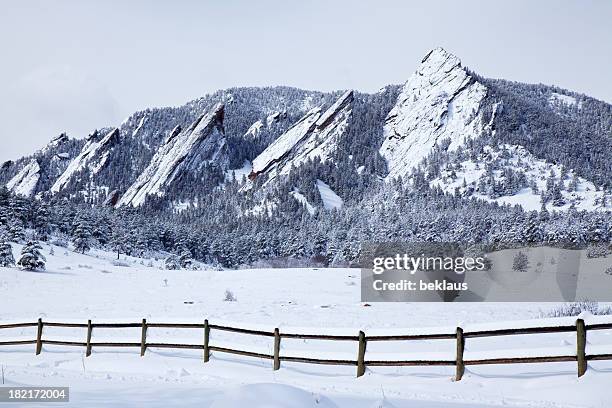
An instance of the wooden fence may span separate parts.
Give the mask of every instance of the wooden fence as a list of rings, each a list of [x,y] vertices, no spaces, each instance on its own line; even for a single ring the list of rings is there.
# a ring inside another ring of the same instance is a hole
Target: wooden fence
[[[203,361],[208,363],[211,351],[272,360],[274,370],[279,370],[282,361],[315,364],[356,366],[358,378],[364,374],[367,366],[456,366],[455,380],[461,380],[466,366],[473,365],[556,362],[577,362],[577,373],[580,378],[587,371],[587,361],[604,360],[612,360],[612,354],[586,354],[586,345],[587,331],[612,329],[612,323],[603,323],[586,325],[583,319],[577,319],[575,325],[466,331],[457,326],[456,333],[399,335],[379,335],[367,336],[362,330],[356,336],[289,333],[281,333],[278,327],[271,332],[210,324],[206,319],[203,324],[187,323],[150,323],[144,319],[139,323],[93,323],[90,319],[86,324],[75,323],[44,322],[40,319],[33,323],[0,324],[0,329],[32,327],[37,327],[37,335],[35,340],[0,341],[0,346],[35,344],[36,355],[41,354],[43,344],[55,345],[85,347],[85,355],[90,357],[93,347],[131,347],[140,348],[140,355],[144,356],[146,348],[195,349],[203,350]],[[464,360],[465,340],[470,338],[567,332],[576,332],[576,354],[560,356],[550,356],[498,358]],[[456,341],[456,358],[451,360],[366,360],[366,347],[368,342],[394,341],[434,340],[451,339]],[[303,339],[358,342],[358,352],[355,360],[325,359],[310,357],[282,356],[280,352],[281,339]],[[268,354],[229,348],[210,344],[210,334],[214,330],[274,338],[273,354]],[[198,329],[203,330],[203,344],[154,343],[147,342],[147,332],[149,328]],[[94,328],[141,328],[140,342],[92,342],[92,332]],[[43,339],[43,327],[87,328],[86,342],[50,340]]]

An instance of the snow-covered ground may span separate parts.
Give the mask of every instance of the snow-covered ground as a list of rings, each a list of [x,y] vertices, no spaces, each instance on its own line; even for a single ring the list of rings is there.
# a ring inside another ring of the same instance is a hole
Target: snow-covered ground
[[[316,184],[318,189],[325,208],[329,210],[335,208],[337,209],[342,207],[343,201],[326,183],[321,180],[317,179]]]
[[[576,363],[561,363],[469,366],[461,382],[453,381],[454,367],[369,367],[365,376],[355,379],[355,367],[325,366],[282,362],[280,370],[273,372],[270,361],[213,352],[209,363],[203,363],[201,350],[148,349],[142,358],[139,348],[94,348],[91,357],[84,357],[84,348],[46,345],[37,357],[33,345],[0,346],[0,364],[3,368],[5,385],[71,386],[71,406],[236,407],[427,407],[609,407],[612,402],[612,361],[590,362],[586,376],[576,378]],[[83,255],[58,247],[42,246],[48,260],[45,272],[29,272],[0,267],[0,324],[19,321],[50,321],[137,322],[144,318],[149,322],[209,322],[270,331],[276,326],[283,332],[356,334],[361,329],[368,333],[410,333],[428,331],[452,331],[458,324],[470,331],[480,327],[503,327],[548,324],[571,324],[575,319],[516,322],[511,321],[539,318],[553,304],[513,303],[377,303],[367,306],[360,301],[359,269],[291,269],[171,271],[160,269],[162,260],[144,260],[122,256],[117,264],[114,254],[96,251]],[[575,352],[575,334],[553,334],[467,339],[465,359],[499,356],[571,354]],[[369,343],[365,359],[454,358],[454,340],[425,341]],[[357,343],[282,339],[280,354],[355,359]],[[213,331],[210,344],[272,353],[271,338]],[[203,343],[202,329],[148,329],[148,342]],[[114,329],[94,328],[92,341],[140,341],[140,328]],[[612,353],[612,329],[588,333],[587,353]],[[85,341],[85,329],[44,327],[43,339]],[[0,341],[35,338],[36,328],[0,329]],[[588,321],[612,321],[612,317],[589,317]],[[232,292],[237,301],[224,301],[227,290]],[[22,247],[14,244],[15,257]]]

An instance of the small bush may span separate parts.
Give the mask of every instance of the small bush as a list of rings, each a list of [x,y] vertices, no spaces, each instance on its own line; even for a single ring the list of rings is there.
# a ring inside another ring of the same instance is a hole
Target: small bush
[[[169,257],[165,259],[164,263],[165,269],[170,270],[177,270],[181,269],[180,258],[176,255],[170,255]]]
[[[224,301],[231,302],[237,301],[237,299],[234,294],[230,290],[226,290],[225,292],[225,296]]]
[[[130,264],[126,262],[119,260],[114,260],[110,263],[115,266],[126,267],[130,267]]]
[[[605,272],[605,274],[610,275],[612,275],[612,266],[611,266],[607,268]]]

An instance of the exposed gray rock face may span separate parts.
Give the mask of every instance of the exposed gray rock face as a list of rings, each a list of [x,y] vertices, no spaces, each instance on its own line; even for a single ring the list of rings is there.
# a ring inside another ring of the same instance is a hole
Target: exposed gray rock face
[[[224,104],[217,104],[208,112],[200,116],[185,130],[181,132],[180,127],[175,128],[153,157],[149,165],[133,184],[129,188],[118,202],[118,206],[124,205],[139,206],[144,203],[148,195],[163,196],[165,188],[171,184],[183,172],[195,171],[199,170],[205,165],[213,162],[222,167],[227,166],[227,149],[223,126]]]

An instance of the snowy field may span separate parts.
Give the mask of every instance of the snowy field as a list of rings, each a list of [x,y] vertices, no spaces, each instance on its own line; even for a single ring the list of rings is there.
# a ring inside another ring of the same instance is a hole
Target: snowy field
[[[468,366],[461,382],[453,381],[454,367],[370,367],[362,378],[355,378],[355,367],[325,366],[283,362],[279,371],[273,371],[269,361],[214,352],[209,363],[203,364],[201,350],[148,349],[142,358],[139,348],[94,348],[91,357],[84,357],[85,348],[45,345],[39,357],[34,354],[34,345],[0,346],[0,364],[3,368],[5,385],[71,386],[71,406],[160,407],[176,406],[187,407],[423,407],[608,407],[612,405],[612,361],[590,362],[586,375],[577,379],[575,362],[477,366]],[[42,246],[48,261],[45,272],[29,272],[0,267],[0,324],[42,320],[68,322],[138,322],[144,317],[149,322],[186,322],[220,324],[271,331],[278,326],[282,332],[334,333],[356,335],[360,329],[370,334],[392,333],[451,332],[459,325],[469,331],[485,327],[509,327],[531,325],[572,324],[574,318],[544,321],[541,316],[556,305],[544,303],[474,303],[452,304],[428,303],[377,303],[367,306],[360,302],[359,269],[290,269],[223,271],[169,271],[160,269],[161,261],[123,257],[118,266],[114,254],[97,251],[82,255],[60,247]],[[538,355],[565,355],[575,353],[575,333],[467,339],[465,359]],[[454,359],[455,340],[368,343],[366,359]],[[283,339],[280,354],[356,359],[357,343]],[[212,331],[210,344],[267,353],[273,352],[270,338]],[[202,344],[203,330],[150,328],[147,341]],[[140,328],[102,329],[93,329],[93,342],[113,341],[140,342]],[[588,334],[587,353],[612,353],[612,330],[602,330]],[[44,328],[43,339],[84,341],[86,333],[82,328]],[[36,338],[36,328],[0,329],[0,341]],[[611,316],[584,316],[588,322],[612,321]],[[231,291],[236,301],[225,301],[226,291]],[[22,247],[13,244],[15,258]]]

